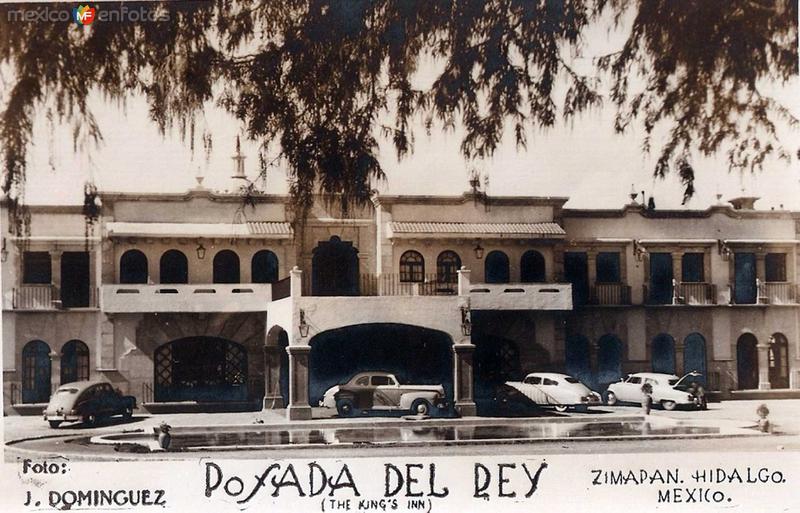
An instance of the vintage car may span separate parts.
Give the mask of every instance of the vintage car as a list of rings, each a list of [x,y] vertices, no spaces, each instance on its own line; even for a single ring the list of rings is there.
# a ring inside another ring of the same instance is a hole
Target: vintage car
[[[597,393],[592,391],[577,379],[569,375],[556,373],[529,373],[522,382],[505,382],[506,386],[514,388],[538,406],[554,406],[557,412],[565,412],[568,408],[585,409],[593,405],[598,405],[602,403],[601,396]]]
[[[693,371],[680,378],[674,374],[652,373],[645,372],[631,374],[618,382],[610,384],[606,392],[606,403],[611,406],[621,402],[641,403],[643,397],[642,386],[649,383],[653,389],[651,395],[653,404],[660,404],[664,410],[672,410],[681,405],[691,405],[705,410],[706,404],[705,395],[702,387],[691,382],[686,378],[698,378],[700,374]]]
[[[57,428],[63,422],[75,422],[80,421],[89,426],[94,425],[99,419],[119,415],[126,419],[130,418],[137,407],[136,400],[133,396],[124,396],[110,384],[106,382],[88,381],[79,381],[60,386],[51,397],[48,405],[43,413],[44,420],[49,422],[51,428]]]
[[[420,415],[430,415],[436,413],[444,413],[448,406],[443,385],[401,385],[393,374],[379,371],[357,373],[346,383],[332,388],[323,396],[322,405],[329,404],[328,397],[332,396],[339,415],[344,417],[354,415],[358,413],[364,414],[372,410],[397,411],[408,411]]]

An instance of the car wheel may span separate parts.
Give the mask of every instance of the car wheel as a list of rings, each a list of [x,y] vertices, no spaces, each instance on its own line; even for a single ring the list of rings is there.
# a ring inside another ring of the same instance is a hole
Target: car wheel
[[[126,407],[122,415],[123,419],[128,420],[132,419],[133,413],[133,409],[129,407]]]
[[[568,408],[568,406],[567,405],[557,404],[559,405],[555,405],[555,410],[560,413],[566,412]]]
[[[617,397],[613,392],[609,391],[606,394],[606,403],[608,406],[612,406],[617,405],[618,401]]]
[[[336,402],[337,411],[340,417],[348,417],[353,415],[355,410],[354,405],[352,400],[348,399],[341,399]]]
[[[662,399],[661,404],[664,410],[670,411],[674,410],[676,406],[676,402],[675,401],[667,400],[663,400]]]
[[[52,420],[48,422],[51,428],[55,429],[59,427],[61,423],[61,421],[58,421]]]
[[[430,413],[431,407],[430,403],[424,399],[416,399],[411,406],[411,413],[418,415],[427,415]]]
[[[97,423],[98,417],[94,414],[90,414],[83,417],[83,424],[90,427],[94,427]]]

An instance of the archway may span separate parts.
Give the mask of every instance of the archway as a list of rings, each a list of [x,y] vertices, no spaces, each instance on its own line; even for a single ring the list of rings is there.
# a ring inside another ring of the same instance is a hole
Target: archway
[[[588,385],[594,385],[593,380],[589,350],[589,342],[587,338],[581,335],[571,335],[566,338],[565,345],[565,369],[566,373],[572,375]]]
[[[60,383],[65,384],[77,381],[89,380],[89,350],[85,343],[79,340],[71,340],[63,346],[61,353],[61,370]]]
[[[313,251],[312,262],[312,294],[316,296],[355,296],[359,294],[359,270],[358,251],[351,242],[342,241],[338,236],[332,236],[329,241],[321,241]]]
[[[507,255],[501,251],[490,251],[485,258],[485,279],[486,283],[507,283],[510,281],[509,260]]]
[[[668,334],[663,333],[658,335],[653,339],[651,347],[651,360],[652,372],[670,374],[674,374],[676,370],[675,349],[674,339]]]
[[[160,284],[184,284],[188,283],[188,261],[186,256],[179,250],[172,249],[167,251],[161,256],[159,264],[160,270]]]
[[[273,408],[286,406],[289,401],[289,357],[286,349],[288,345],[288,334],[281,326],[275,325],[267,333],[266,344],[264,348],[265,354],[265,407]]]
[[[769,374],[770,388],[774,389],[779,388],[789,388],[789,368],[788,339],[781,333],[774,333],[772,337],[769,349],[768,359],[769,365]]]
[[[138,250],[128,250],[120,257],[120,270],[119,278],[121,284],[146,284],[148,281],[148,263],[147,258],[144,253]]]
[[[43,403],[48,402],[51,391],[51,372],[50,347],[44,341],[38,340],[29,341],[23,348],[22,353],[22,403]]]
[[[220,250],[215,256],[213,262],[213,283],[228,284],[233,284],[240,283],[240,263],[238,255],[234,252],[230,250]]]
[[[618,381],[622,376],[622,367],[623,345],[621,341],[617,336],[610,334],[606,334],[599,339],[597,345],[597,372],[595,381],[595,385],[600,391],[604,391],[610,383]]]
[[[756,337],[750,333],[744,333],[739,338],[737,342],[737,375],[738,389],[757,389],[759,382],[759,372],[757,342]]]
[[[692,333],[685,338],[684,343],[684,352],[683,356],[684,362],[684,372],[688,372],[695,371],[700,373],[701,377],[693,379],[705,385],[707,382],[707,365],[706,346],[704,337],[698,333]]]
[[[248,399],[248,378],[247,351],[243,345],[221,338],[199,336],[179,339],[162,345],[156,349],[154,356],[155,379],[154,396],[156,402],[177,401],[219,402],[236,401],[244,401]]]
[[[529,250],[523,254],[520,263],[520,268],[521,282],[526,283],[530,283],[545,282],[546,269],[545,260],[542,254],[535,250]]]
[[[370,323],[350,326],[326,331],[313,337],[310,342],[311,349],[309,357],[309,405],[316,406],[328,388],[345,382],[356,373],[364,371],[385,371],[395,374],[401,384],[442,384],[450,402],[453,398],[453,365],[452,342],[450,336],[443,332],[411,325],[388,323]]]

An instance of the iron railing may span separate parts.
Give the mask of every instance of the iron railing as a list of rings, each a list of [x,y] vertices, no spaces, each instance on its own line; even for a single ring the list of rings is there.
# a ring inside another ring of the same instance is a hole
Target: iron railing
[[[591,292],[590,303],[596,305],[631,305],[631,286],[621,283],[596,283],[592,288]]]
[[[676,282],[674,290],[674,303],[678,304],[701,305],[711,305],[716,304],[716,285],[703,282]]]

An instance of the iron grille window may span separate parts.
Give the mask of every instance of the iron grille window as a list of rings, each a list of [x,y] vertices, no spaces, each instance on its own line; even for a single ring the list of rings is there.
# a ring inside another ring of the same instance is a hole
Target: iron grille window
[[[447,250],[441,253],[437,259],[437,281],[441,283],[450,283],[454,284],[458,282],[458,276],[457,272],[461,266],[461,261],[459,256],[455,252]]]
[[[28,284],[50,284],[52,280],[51,255],[47,252],[33,252],[27,251],[23,253],[23,283]]]
[[[692,282],[697,283],[704,282],[704,253],[685,253],[682,257],[682,274],[681,278],[683,282]]]
[[[765,277],[767,282],[783,282],[787,281],[786,268],[786,253],[768,253],[765,258]]]
[[[601,252],[597,254],[596,261],[596,281],[599,283],[621,283],[621,276],[620,255],[616,252]]]
[[[421,254],[416,251],[411,250],[403,253],[400,259],[400,282],[424,282],[424,260]]]
[[[81,340],[73,340],[65,344],[62,350],[61,369],[61,384],[65,384],[77,381],[89,380],[89,349]]]

